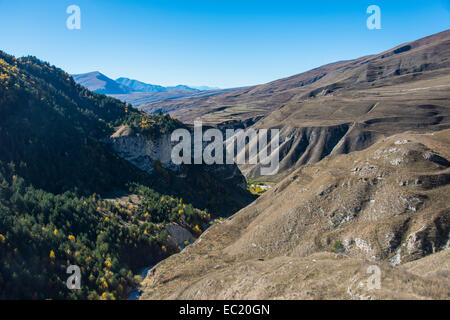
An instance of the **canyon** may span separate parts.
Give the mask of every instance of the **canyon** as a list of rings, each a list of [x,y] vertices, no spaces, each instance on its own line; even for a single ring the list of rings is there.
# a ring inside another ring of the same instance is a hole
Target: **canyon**
[[[143,282],[141,299],[448,299],[450,290],[449,276],[450,210],[447,197],[450,185],[450,30],[401,45],[385,52],[349,61],[336,62],[299,75],[215,97],[150,103],[141,107],[145,112],[160,109],[188,123],[198,119],[222,129],[235,125],[258,129],[280,129],[280,169],[278,175],[261,177],[258,164],[240,164],[239,168],[247,178],[258,179],[273,185],[261,197],[229,218],[205,231],[195,243],[151,268]],[[380,288],[369,287],[370,270],[380,270]],[[255,141],[250,140],[246,147],[246,152]]]

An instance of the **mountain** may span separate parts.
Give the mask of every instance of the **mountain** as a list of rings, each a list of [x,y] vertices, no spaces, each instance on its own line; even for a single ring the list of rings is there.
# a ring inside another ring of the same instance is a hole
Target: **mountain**
[[[404,90],[403,100],[407,99],[409,92],[417,97],[425,93],[428,86],[432,87],[433,92],[437,90],[444,94],[447,90],[448,80],[446,72],[449,64],[448,49],[450,29],[442,32],[410,43],[406,43],[385,52],[353,60],[336,62],[296,75],[268,83],[210,97],[203,97],[151,103],[141,106],[142,110],[154,110],[164,108],[173,116],[185,122],[191,122],[198,117],[203,117],[204,122],[214,125],[229,121],[240,120],[269,115],[272,111],[281,110],[271,117],[280,116],[282,109],[284,115],[290,115],[293,110],[296,116],[291,121],[291,125],[297,126],[301,123],[327,121],[331,117],[335,123],[344,122],[340,120],[346,115],[352,119],[354,106],[344,107],[348,100],[352,105],[362,100],[369,102],[379,97],[385,100],[397,94],[383,92],[383,88],[393,86],[397,90]],[[316,107],[325,103],[334,98],[334,106],[327,109]],[[395,107],[391,116],[398,116]],[[378,106],[371,114],[377,112]],[[296,118],[303,114],[301,120]],[[412,103],[417,99],[411,98]]]
[[[152,102],[163,101],[171,99],[176,99],[200,95],[205,92],[209,96],[229,91],[219,91],[215,88],[206,87],[206,86],[195,88],[183,85],[165,87],[158,85],[148,84],[140,81],[122,77],[115,80],[115,81],[98,72],[91,72],[91,73],[71,75],[77,83],[84,86],[94,92],[108,95],[130,104],[136,107]],[[231,89],[232,92],[239,89]]]
[[[147,115],[113,98],[94,93],[79,85],[65,72],[33,57],[16,59],[2,52],[4,73],[0,104],[5,115],[0,121],[1,162],[15,164],[16,173],[35,186],[53,193],[61,193],[77,189],[83,195],[95,193],[106,194],[126,186],[129,182],[139,182],[152,187],[163,193],[168,193],[188,199],[192,199],[199,207],[208,208],[216,215],[228,215],[254,198],[244,190],[236,189],[236,185],[245,185],[245,180],[234,165],[221,167],[209,166],[196,166],[192,168],[173,167],[166,159],[161,159],[166,154],[151,151],[150,166],[146,169],[138,169],[128,161],[121,159],[108,144],[122,126],[130,128],[128,137],[121,135],[122,147],[128,147],[126,140],[131,140],[135,137],[155,144],[164,143],[166,153],[170,151],[170,134],[174,129],[185,127],[182,123],[168,116]],[[236,202],[216,197],[224,193],[236,195]],[[205,193],[199,185],[211,189]],[[157,170],[155,170],[155,163],[160,163]],[[142,121],[146,121],[147,126],[142,126]],[[214,172],[215,168],[222,173]]]
[[[174,91],[200,91],[200,89],[197,89],[184,85],[171,86],[165,87],[157,85],[147,84],[143,82],[136,80],[121,77],[115,80],[118,83],[128,87],[134,92],[151,92]]]
[[[366,148],[382,138],[405,131],[424,132],[450,128],[450,29],[431,36],[399,46],[381,53],[349,61],[342,61],[326,65],[298,75],[235,92],[220,94],[216,96],[173,100],[164,103],[154,102],[140,107],[151,113],[158,108],[164,108],[173,116],[185,122],[191,122],[198,117],[202,117],[204,123],[224,128],[247,120],[262,119],[254,124],[252,128],[280,128],[280,167],[279,174],[274,176],[259,177],[260,167],[256,165],[243,165],[239,168],[249,178],[278,182],[300,166],[317,162],[327,156],[348,153]]]
[[[124,94],[132,92],[132,89],[126,86],[120,84],[97,71],[83,74],[72,75],[73,79],[79,84],[85,87],[94,92],[102,94]]]
[[[172,101],[176,101],[180,99],[188,98],[211,97],[224,94],[224,93],[233,92],[241,90],[241,88],[230,88],[232,89],[209,90],[203,91],[181,90],[169,90],[157,92],[135,92],[127,94],[111,94],[110,96],[118,99],[124,102],[131,104],[136,107],[141,107],[142,105],[146,105],[153,102],[160,102],[164,101],[169,104],[171,100]],[[161,111],[164,113],[168,113],[172,108],[166,108],[162,103],[153,108],[146,108],[147,113],[158,113]]]
[[[450,191],[450,30],[441,33],[402,45],[381,53],[349,61],[336,62],[295,76],[239,91],[215,96],[167,101],[164,106],[172,115],[189,122],[198,117],[222,129],[239,126],[257,129],[280,128],[280,171],[276,176],[259,176],[259,165],[243,165],[239,167],[247,177],[271,183],[272,187],[254,202],[220,224],[209,228],[193,245],[163,261],[150,270],[144,283],[142,299],[449,299],[449,278],[450,209],[447,195]],[[375,290],[369,286],[374,270],[379,270],[381,287]],[[142,107],[150,111],[163,106],[156,102]],[[247,148],[256,142],[249,141]]]
[[[123,299],[140,282],[144,299],[323,299],[328,298],[351,299],[448,299],[449,279],[450,209],[447,196],[450,190],[450,124],[449,120],[450,30],[402,45],[379,54],[327,65],[296,76],[249,88],[197,92],[186,98],[178,97],[145,105],[146,113],[116,99],[92,92],[62,70],[34,57],[16,58],[0,51],[0,259],[0,299]],[[193,129],[170,115],[175,115],[189,122],[199,116],[207,123],[221,128],[280,128],[280,170],[278,175],[260,177],[258,165],[176,165],[170,161],[171,132],[178,128]],[[250,178],[265,179],[271,186],[258,199],[249,193],[242,171]],[[80,290],[66,290],[67,268],[71,265],[80,266],[83,282]],[[155,264],[144,281],[134,276],[141,268]],[[379,273],[381,288],[374,290],[371,281]],[[95,83],[106,83],[100,73],[89,78]],[[119,95],[138,94],[158,95],[165,92],[133,92]]]
[[[166,88],[169,90],[181,90],[196,91],[200,91],[200,90],[192,88],[188,86],[184,85],[177,85],[175,86],[170,86]]]
[[[0,109],[3,115],[0,119],[0,299],[104,299],[125,298],[140,280],[132,275],[139,270],[181,250],[187,243],[191,242],[217,218],[230,215],[255,199],[245,188],[245,180],[236,166],[175,166],[165,156],[170,148],[170,133],[177,128],[186,128],[183,124],[169,116],[147,115],[113,98],[92,92],[77,83],[66,72],[34,57],[16,58],[0,51]],[[81,290],[69,290],[66,286],[68,265],[80,266],[83,277]]]
[[[149,84],[144,83],[139,81],[121,77],[115,80],[116,82],[129,88],[134,92],[156,92],[167,91],[168,89],[162,86]]]
[[[216,90],[220,90],[222,88],[217,87],[201,86],[192,86],[192,88],[202,91]]]

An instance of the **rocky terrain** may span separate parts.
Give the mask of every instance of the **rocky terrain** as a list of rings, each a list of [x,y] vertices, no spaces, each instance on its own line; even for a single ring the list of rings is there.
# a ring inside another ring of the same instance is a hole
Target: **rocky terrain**
[[[340,299],[427,298],[450,298],[449,261],[450,208],[448,201],[450,184],[450,129],[426,134],[403,133],[381,140],[364,151],[328,157],[313,165],[305,165],[295,171],[253,203],[221,224],[211,227],[192,246],[160,263],[149,272],[143,287],[143,299],[283,299],[336,298]],[[381,288],[369,290],[366,284],[370,275],[366,272],[371,264],[381,268]]]

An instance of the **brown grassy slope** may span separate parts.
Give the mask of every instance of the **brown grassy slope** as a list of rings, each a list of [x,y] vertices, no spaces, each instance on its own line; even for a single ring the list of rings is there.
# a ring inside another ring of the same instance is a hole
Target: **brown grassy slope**
[[[254,128],[281,128],[280,166],[279,175],[264,178],[270,181],[279,181],[296,169],[305,164],[315,163],[329,154],[336,155],[364,149],[380,139],[391,135],[409,130],[417,132],[446,129],[450,127],[450,32],[448,31],[391,50],[378,55],[350,62],[344,67],[320,80],[331,78],[312,91],[301,90],[282,107],[255,124]],[[241,166],[241,170],[250,178],[261,179],[259,166]],[[404,52],[400,48],[411,48]]]
[[[372,100],[378,100],[379,91],[371,89],[404,84],[407,89],[418,87],[423,88],[429,86],[449,85],[448,79],[450,64],[450,29],[443,32],[409,43],[404,44],[380,54],[363,57],[354,60],[331,63],[304,73],[265,84],[247,88],[243,90],[210,97],[157,102],[143,106],[144,110],[154,111],[162,108],[181,120],[189,123],[199,116],[210,124],[215,124],[232,119],[242,120],[260,115],[266,115],[285,106],[284,112],[277,115],[283,122],[290,114],[291,108],[304,115],[291,119],[294,126],[304,125],[304,121],[311,122],[334,119],[333,123],[354,120],[353,108],[346,108],[342,110],[336,106],[316,110],[311,114],[302,111],[312,111],[302,104],[306,100],[325,96],[340,97],[339,93],[351,89],[353,94],[343,96],[339,104],[345,104],[364,97],[367,102],[356,111],[362,115],[373,107]],[[414,85],[416,81],[435,79],[430,83]],[[317,101],[317,105],[322,105],[321,101]],[[385,92],[381,95],[389,95]]]
[[[410,298],[419,299],[450,297],[448,253],[450,224],[450,208],[448,198],[450,189],[450,157],[450,130],[427,134],[402,133],[378,142],[364,151],[326,158],[316,164],[302,166],[252,204],[242,210],[223,223],[210,228],[191,246],[157,265],[150,273],[143,286],[143,299],[318,299]],[[366,284],[368,278],[367,267],[376,264],[382,269],[381,290],[369,290]]]

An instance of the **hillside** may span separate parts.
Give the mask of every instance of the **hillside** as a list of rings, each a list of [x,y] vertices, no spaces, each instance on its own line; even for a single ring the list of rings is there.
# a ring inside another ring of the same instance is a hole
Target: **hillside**
[[[372,101],[376,101],[379,95],[390,99],[395,92],[384,93],[382,88],[396,86],[395,90],[403,90],[403,99],[408,99],[406,92],[418,95],[429,86],[433,91],[448,92],[448,78],[450,29],[442,32],[419,40],[404,44],[381,53],[352,60],[332,63],[300,74],[261,85],[245,88],[241,90],[212,97],[201,97],[197,99],[182,99],[160,103],[156,102],[141,106],[143,110],[153,110],[164,107],[170,114],[185,122],[191,122],[198,117],[202,117],[204,122],[211,124],[217,124],[232,120],[242,120],[259,116],[265,116],[278,109],[284,110],[283,115],[289,115],[294,111],[303,117],[295,116],[288,124],[298,127],[304,123],[325,121],[342,123],[353,115],[353,107],[344,107],[348,103],[355,103],[362,99],[370,105],[365,109],[367,113]],[[315,107],[327,103],[331,98],[334,104],[324,110]],[[287,121],[286,116],[276,124]],[[414,102],[416,97],[412,97],[408,102]],[[397,116],[396,109],[392,116]],[[358,115],[364,111],[358,110]],[[276,120],[275,115],[270,118]]]
[[[144,283],[142,299],[388,299],[450,299],[449,264],[450,209],[448,199],[450,188],[450,130],[427,134],[401,133],[380,141],[363,151],[326,158],[316,164],[303,166],[295,171],[253,203],[224,222],[209,229],[192,245],[163,261],[150,270]],[[381,269],[381,289],[370,289],[366,284],[370,275],[367,271],[373,264]]]
[[[234,165],[217,169],[200,166],[186,169],[181,176],[182,168],[174,168],[153,157],[145,157],[145,168],[130,159],[114,146],[115,132],[125,126],[133,131],[133,135],[146,143],[155,143],[183,124],[167,116],[152,116],[144,114],[115,99],[94,93],[79,85],[64,71],[33,57],[17,58],[0,52],[0,107],[3,115],[0,122],[0,298],[19,299],[99,298],[103,299],[124,298],[137,282],[132,273],[175,252],[202,232],[214,217],[231,214],[252,201],[253,196],[238,185],[246,181]],[[66,288],[66,267],[72,264],[80,265],[84,280],[82,290],[72,291]],[[122,141],[121,147],[129,148],[128,140]],[[180,239],[179,232],[192,236]],[[227,200],[218,196],[228,194]]]
[[[273,182],[273,186],[254,202],[222,223],[209,229],[192,245],[163,261],[150,270],[143,284],[143,299],[450,299],[449,264],[450,207],[448,202],[450,157],[450,90],[450,30],[391,49],[378,55],[327,65],[302,74],[231,94],[202,99],[179,100],[165,106],[174,114],[189,122],[199,115],[203,120],[222,128],[238,126],[259,129],[280,128],[280,170],[278,175],[259,177],[259,165],[244,165],[239,167],[248,177]],[[381,271],[381,289],[372,289],[367,285],[374,265]]]
[[[393,48],[382,53],[353,60],[334,63],[297,75],[240,91],[211,97],[201,98],[180,99],[159,104],[157,101],[140,108],[151,112],[158,107],[163,107],[172,115],[188,123],[201,116],[204,122],[216,125],[220,128],[233,127],[240,123],[253,122],[259,119],[251,128],[258,129],[280,128],[280,169],[278,175],[261,177],[259,165],[240,165],[241,171],[249,178],[278,182],[304,164],[312,164],[329,155],[343,154],[364,149],[383,138],[403,131],[425,132],[442,130],[450,127],[450,30]]]
[[[227,178],[227,174],[237,177],[237,184],[242,184],[244,180],[240,174],[236,174],[235,166],[226,167],[221,178],[216,175],[205,178],[213,168],[202,166],[186,169],[186,177],[180,178],[178,173],[162,167],[160,171],[144,172],[121,158],[103,141],[114,133],[119,125],[126,124],[134,129],[138,135],[156,139],[163,135],[169,135],[174,129],[184,125],[168,116],[152,116],[146,115],[114,99],[93,93],[75,83],[66,73],[35,58],[22,58],[18,59],[2,54],[3,80],[0,101],[5,116],[0,120],[0,138],[2,151],[0,161],[7,163],[14,162],[17,173],[36,187],[55,193],[59,193],[76,189],[83,194],[99,193],[106,194],[125,187],[128,182],[139,182],[155,188],[160,192],[173,194],[194,201],[199,207],[206,208],[222,214],[230,214],[234,207],[238,208],[251,201],[251,196],[236,190],[235,181]],[[233,207],[222,205],[230,200],[221,200],[217,195],[225,193],[236,196],[236,203],[231,198]],[[198,186],[209,185],[209,195]],[[142,128],[141,123],[144,119],[150,125],[146,128]],[[151,166],[158,158],[149,159]]]

